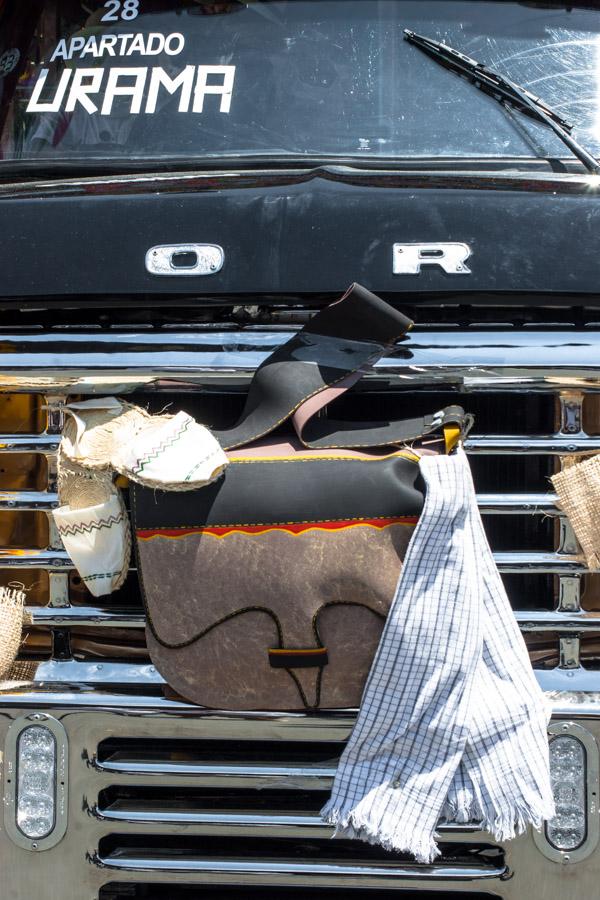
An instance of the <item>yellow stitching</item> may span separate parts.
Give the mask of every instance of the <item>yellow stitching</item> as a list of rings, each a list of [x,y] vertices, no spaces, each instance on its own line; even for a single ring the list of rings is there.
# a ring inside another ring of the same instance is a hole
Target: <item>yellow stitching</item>
[[[419,462],[420,458],[416,455],[412,454],[407,451],[400,451],[396,453],[392,453],[369,459],[362,459],[354,457],[311,457],[305,456],[283,457],[229,457],[229,463],[242,464],[261,462],[261,463],[270,462],[279,463],[290,462],[321,462],[325,461],[344,462],[379,462],[393,458],[404,458],[414,462]]]

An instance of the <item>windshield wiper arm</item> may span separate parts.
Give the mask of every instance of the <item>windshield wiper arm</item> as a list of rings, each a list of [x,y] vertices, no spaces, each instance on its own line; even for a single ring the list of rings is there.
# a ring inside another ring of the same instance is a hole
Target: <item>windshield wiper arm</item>
[[[477,87],[501,103],[510,104],[532,118],[550,127],[572,152],[583,164],[588,171],[594,174],[600,174],[600,164],[588,151],[571,136],[573,125],[562,118],[558,113],[529,91],[474,59],[447,45],[409,30],[404,29],[405,39],[429,55],[437,62],[465,77]]]

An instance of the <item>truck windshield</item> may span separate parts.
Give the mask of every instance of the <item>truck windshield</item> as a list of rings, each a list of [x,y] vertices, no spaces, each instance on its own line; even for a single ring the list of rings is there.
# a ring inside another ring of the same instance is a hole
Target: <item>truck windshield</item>
[[[101,162],[126,166],[130,162],[155,164],[233,159],[408,161],[434,157],[462,160],[466,158],[570,158],[558,136],[518,111],[504,107],[438,67],[404,39],[405,28],[457,47],[531,91],[576,126],[572,135],[596,156],[600,155],[600,9],[581,3],[399,0],[255,0],[251,2],[195,0],[27,0],[0,0],[0,174],[30,160],[47,166]]]

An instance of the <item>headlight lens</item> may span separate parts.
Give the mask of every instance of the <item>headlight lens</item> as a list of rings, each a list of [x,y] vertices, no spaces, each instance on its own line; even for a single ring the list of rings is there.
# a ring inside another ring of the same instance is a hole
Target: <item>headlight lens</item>
[[[26,727],[19,735],[17,747],[17,774],[16,820],[19,829],[27,838],[40,839],[49,834],[54,827],[56,798],[56,740],[51,730],[41,725]]]
[[[546,838],[552,846],[561,851],[574,850],[584,842],[587,828],[586,815],[587,804],[586,791],[586,752],[582,743],[575,737],[568,735],[559,735],[550,741],[550,770],[557,815],[546,826]]]

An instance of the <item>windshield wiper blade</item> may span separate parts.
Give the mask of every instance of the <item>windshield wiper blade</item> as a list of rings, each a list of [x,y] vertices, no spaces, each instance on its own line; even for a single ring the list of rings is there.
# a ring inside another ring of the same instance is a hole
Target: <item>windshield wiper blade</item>
[[[524,88],[481,63],[446,44],[405,29],[404,33],[405,39],[429,55],[437,62],[465,77],[478,88],[503,104],[507,103],[534,119],[550,127],[572,152],[583,164],[588,171],[594,174],[600,174],[600,165],[595,157],[571,136],[573,125],[569,123],[543,101]]]

